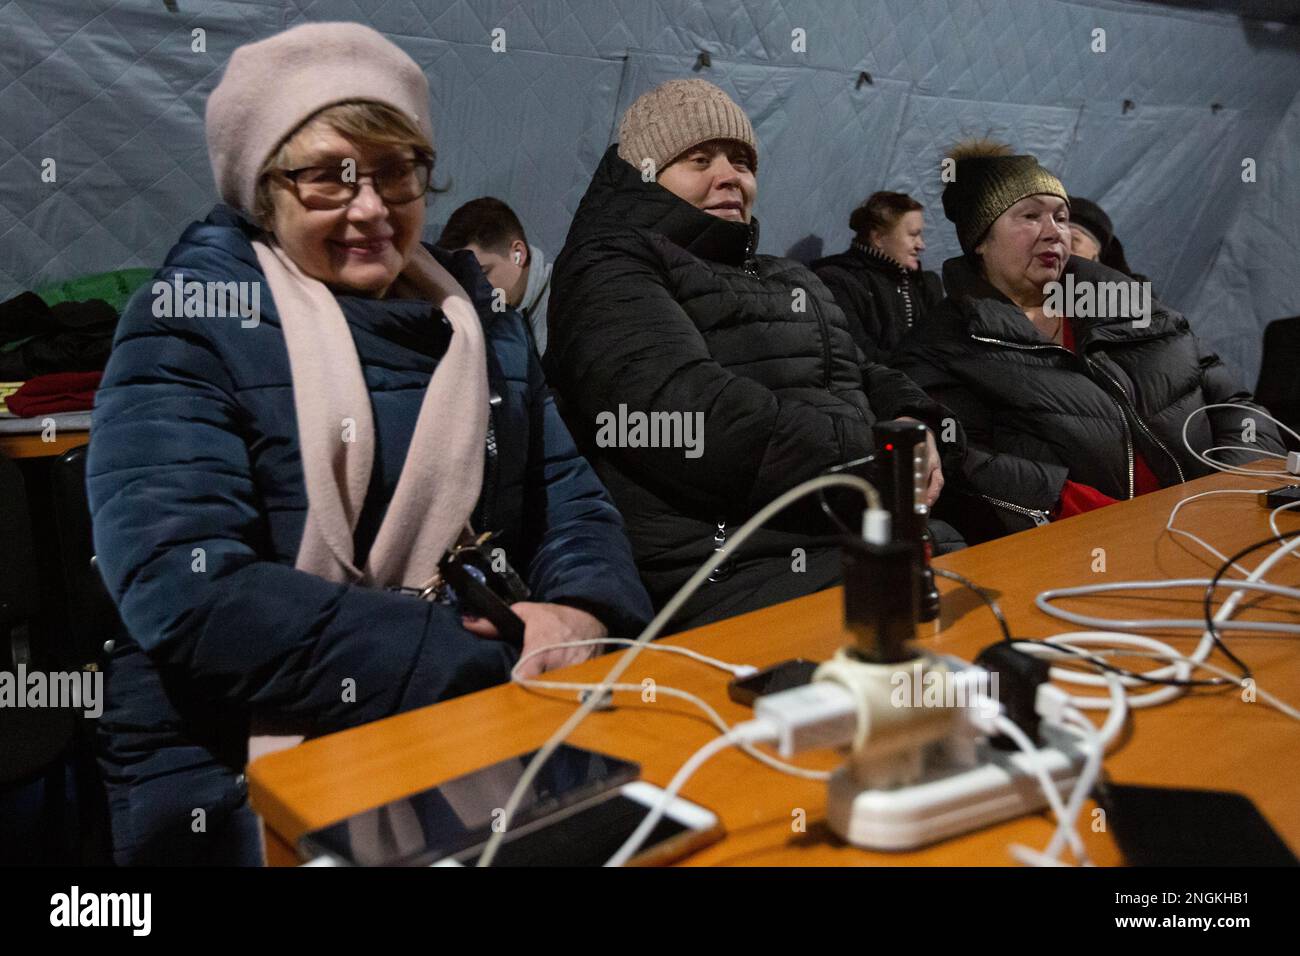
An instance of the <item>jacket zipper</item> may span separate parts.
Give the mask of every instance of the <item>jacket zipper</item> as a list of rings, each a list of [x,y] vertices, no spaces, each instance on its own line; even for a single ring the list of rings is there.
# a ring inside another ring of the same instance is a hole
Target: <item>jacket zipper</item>
[[[1173,462],[1180,484],[1186,480],[1180,465],[1177,460],[1169,450],[1154,434],[1146,425],[1137,413],[1136,408],[1132,407],[1130,402],[1134,420],[1139,427]],[[1091,360],[1091,358],[1085,357],[1085,361],[1108,379],[1119,390],[1120,394],[1125,394],[1119,383],[1099,365]],[[1134,497],[1131,491],[1130,497]]]
[[[999,499],[989,495],[976,492],[979,497],[997,506],[1031,518],[1037,526],[1043,526],[1050,523],[1050,513],[1037,509],[1032,509]]]
[[[824,387],[828,392],[831,387],[831,347],[829,339],[829,328],[825,318],[819,307],[816,307],[823,349],[823,373]]]
[[[754,258],[754,254],[756,242],[756,236],[752,225],[749,230],[749,237],[747,241],[744,257],[743,266],[744,271],[757,278],[758,274]]]
[[[910,280],[906,272],[907,271],[903,271],[900,277],[899,284],[896,289],[901,295],[903,299],[905,307],[905,317],[906,329],[909,330],[913,327],[913,307],[911,295]]]
[[[1120,411],[1124,424],[1126,447],[1128,458],[1128,498],[1132,500],[1135,496],[1135,458],[1131,432],[1128,422],[1128,414],[1120,400],[1108,391],[1103,389],[1111,400]],[[1123,390],[1115,380],[1089,358],[1085,356],[1084,361],[1087,366],[1095,369],[1103,375],[1123,394]],[[1133,419],[1137,419],[1136,411]]]
[[[723,581],[730,577],[734,570],[729,558],[720,563],[707,578],[708,583],[715,583]],[[727,537],[727,523],[725,519],[717,519],[716,524],[716,530],[713,538],[714,552],[725,551],[725,544]]]
[[[497,409],[503,400],[500,394],[494,389],[490,388],[489,397],[489,411],[487,423],[485,443],[486,462],[482,491],[482,499],[483,505],[480,516],[480,525],[484,528],[491,528],[492,511],[496,496],[496,485],[499,453],[495,425]]]
[[[1103,390],[1120,412],[1123,425],[1128,466],[1128,499],[1135,498],[1134,450],[1131,432],[1128,421],[1128,415],[1120,401],[1107,390]],[[1001,345],[1015,349],[1030,350],[1058,349],[1074,357],[1071,351],[1057,344],[1043,345],[1029,345],[1013,343],[971,334],[971,338],[981,341]],[[1083,360],[1087,366],[1096,368],[1111,381],[1115,382],[1112,378],[1084,355]],[[1138,418],[1134,411],[1134,419]]]

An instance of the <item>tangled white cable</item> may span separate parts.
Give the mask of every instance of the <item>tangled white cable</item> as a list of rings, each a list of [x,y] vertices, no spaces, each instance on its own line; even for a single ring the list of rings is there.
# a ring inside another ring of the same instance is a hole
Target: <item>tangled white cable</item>
[[[723,561],[727,559],[760,527],[790,504],[810,493],[829,487],[846,487],[856,489],[866,497],[868,505],[864,520],[864,529],[869,529],[872,540],[888,538],[889,513],[882,508],[880,495],[869,482],[852,475],[824,475],[801,483],[764,506],[741,526],[731,540],[728,551],[715,551],[654,617],[632,645],[624,652],[588,698],[547,740],[526,767],[503,809],[500,828],[491,834],[476,865],[482,867],[490,865],[519,806],[541,767],[554,751],[595,708],[604,695],[627,669],[645,646],[659,634],[673,616]]]
[[[527,653],[520,658],[511,672],[512,681],[526,688],[540,690],[573,691],[581,693],[598,693],[602,685],[598,683],[572,682],[520,677],[518,671],[527,660],[556,648],[612,643],[630,645],[635,642],[625,639],[590,639],[557,643]],[[805,779],[824,781],[830,778],[829,772],[804,768],[790,764],[760,750],[748,743],[742,742],[739,747],[751,757],[775,770]],[[687,691],[656,682],[655,693],[683,699],[700,709],[724,735],[733,729],[707,701]],[[742,677],[755,671],[748,665],[733,665],[683,647],[651,644],[645,650],[680,654]],[[610,692],[642,695],[645,691],[644,685],[632,683],[619,683],[606,686]]]
[[[1206,451],[1230,450],[1241,450],[1251,452],[1261,456],[1279,458],[1285,462],[1282,470],[1267,470],[1247,469],[1219,462],[1192,448],[1188,438],[1188,429],[1194,416],[1217,408],[1237,408],[1267,419],[1300,441],[1300,434],[1261,408],[1235,403],[1212,403],[1197,408],[1190,412],[1185,420],[1182,431],[1182,439],[1187,451],[1198,460],[1218,471],[1241,475],[1285,478],[1289,475],[1285,469],[1288,456],[1253,448],[1238,446],[1217,446]]]

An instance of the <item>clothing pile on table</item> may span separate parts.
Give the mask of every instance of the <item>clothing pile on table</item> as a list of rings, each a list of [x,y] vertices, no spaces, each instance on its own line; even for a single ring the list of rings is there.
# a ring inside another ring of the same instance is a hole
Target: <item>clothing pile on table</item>
[[[151,276],[151,270],[132,269],[81,278],[33,292],[28,290],[0,304],[0,432],[37,431],[52,417],[59,428],[88,429],[95,391],[110,352],[119,314],[130,294]]]

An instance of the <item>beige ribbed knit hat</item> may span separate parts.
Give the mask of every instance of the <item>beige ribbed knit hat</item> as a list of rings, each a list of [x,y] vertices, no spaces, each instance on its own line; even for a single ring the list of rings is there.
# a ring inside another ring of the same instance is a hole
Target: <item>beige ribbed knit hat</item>
[[[757,143],[750,121],[742,109],[720,88],[702,79],[674,79],[666,82],[637,98],[624,114],[620,123],[618,156],[638,168],[646,158],[652,160],[656,171],[661,170],[684,152],[701,143],[717,139],[735,140],[749,147],[755,170],[757,166]]]
[[[205,119],[209,157],[221,199],[247,214],[252,214],[259,169],[288,133],[321,109],[344,101],[367,100],[387,104],[406,114],[433,145],[427,78],[412,58],[374,29],[355,23],[318,23],[302,25],[234,50],[220,82],[208,98]]]

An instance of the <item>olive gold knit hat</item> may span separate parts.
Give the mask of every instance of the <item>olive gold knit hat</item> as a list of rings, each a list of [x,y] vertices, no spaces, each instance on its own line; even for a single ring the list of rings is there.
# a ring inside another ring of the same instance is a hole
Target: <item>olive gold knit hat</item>
[[[647,159],[652,160],[656,171],[661,170],[684,152],[707,141],[721,139],[738,141],[749,148],[753,169],[757,168],[757,143],[750,121],[742,109],[720,88],[701,78],[670,80],[638,97],[626,111],[620,122],[618,156],[638,168]]]
[[[1031,195],[1045,194],[1059,197],[1069,203],[1069,197],[1061,181],[1038,163],[1033,155],[1014,155],[1009,145],[981,138],[962,141],[949,150],[948,157],[955,162],[955,177],[945,187],[942,198],[945,216],[954,223],[962,250],[970,255],[996,219],[1014,204]]]

